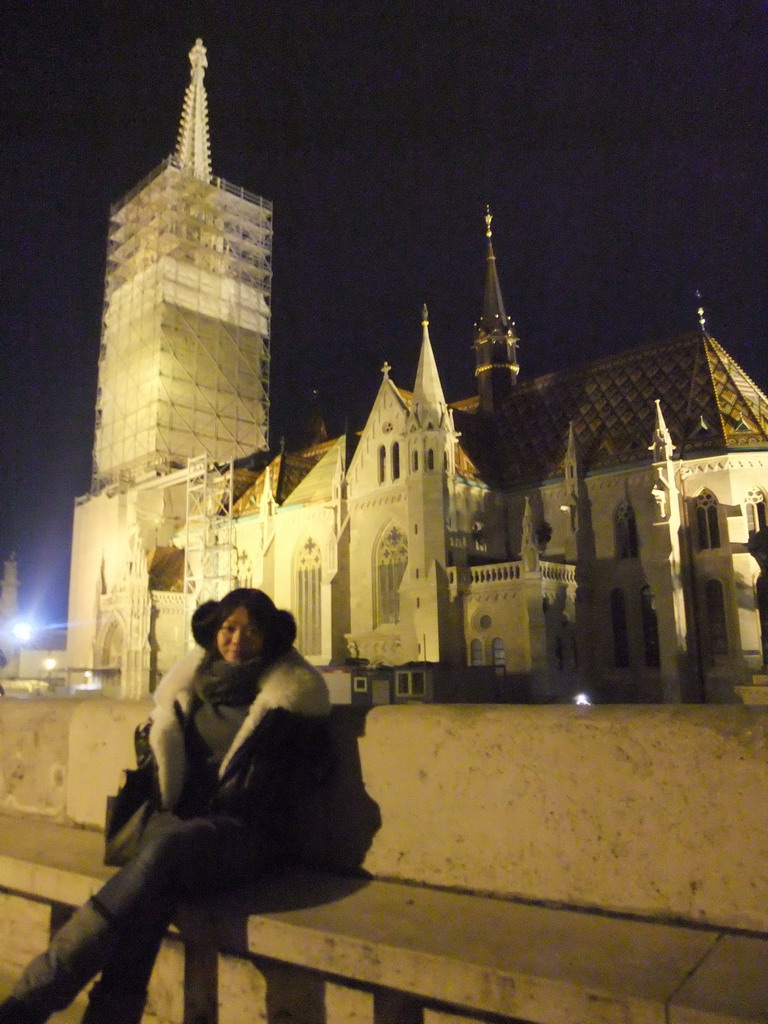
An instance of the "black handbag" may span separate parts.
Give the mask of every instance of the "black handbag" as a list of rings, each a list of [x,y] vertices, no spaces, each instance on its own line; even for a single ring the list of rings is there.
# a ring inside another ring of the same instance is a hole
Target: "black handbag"
[[[116,795],[107,797],[104,863],[109,866],[122,866],[137,852],[148,820],[159,805],[159,797],[156,763],[148,743],[149,723],[137,727],[133,738],[137,754],[137,768],[124,770],[124,779]]]

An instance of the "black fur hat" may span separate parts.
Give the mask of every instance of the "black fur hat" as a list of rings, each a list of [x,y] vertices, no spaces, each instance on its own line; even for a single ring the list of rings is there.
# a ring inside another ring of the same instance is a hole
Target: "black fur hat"
[[[209,600],[197,607],[193,613],[191,621],[192,634],[197,644],[207,650],[213,643],[221,621],[219,615],[219,601]]]

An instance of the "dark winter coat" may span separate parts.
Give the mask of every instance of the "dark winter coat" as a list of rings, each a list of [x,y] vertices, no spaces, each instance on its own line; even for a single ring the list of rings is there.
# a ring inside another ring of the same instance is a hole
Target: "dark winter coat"
[[[287,829],[292,806],[307,788],[320,781],[329,766],[329,746],[327,720],[331,706],[327,687],[320,673],[300,656],[294,648],[265,669],[259,680],[258,692],[219,769],[219,786],[207,813],[231,815],[280,835]],[[198,650],[177,662],[161,681],[155,693],[156,706],[151,715],[149,743],[157,763],[161,810],[176,810],[188,773],[185,727],[193,711],[195,698],[193,680],[202,655]]]

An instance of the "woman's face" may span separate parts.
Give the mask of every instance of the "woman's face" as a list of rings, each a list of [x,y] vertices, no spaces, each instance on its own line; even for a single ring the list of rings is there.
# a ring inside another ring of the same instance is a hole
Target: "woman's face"
[[[229,663],[239,663],[253,660],[261,655],[264,643],[264,637],[262,631],[253,621],[244,607],[240,606],[233,611],[223,622],[217,633],[216,639],[217,649],[223,660]]]

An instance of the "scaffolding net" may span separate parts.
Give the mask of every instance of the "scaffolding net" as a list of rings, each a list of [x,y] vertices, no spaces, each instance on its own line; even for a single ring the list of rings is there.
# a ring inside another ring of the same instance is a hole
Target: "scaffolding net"
[[[189,458],[202,455],[219,464],[268,447],[272,203],[214,177],[210,184],[193,176],[170,157],[111,211],[95,431],[93,493],[118,480],[131,481],[185,466]]]
[[[232,588],[233,572],[233,534],[232,517],[233,495],[233,463],[219,466],[209,463],[205,456],[198,456],[188,461],[184,588],[187,623],[191,623],[192,614],[197,606],[207,600],[219,600]],[[193,646],[191,631],[188,638],[188,646]]]

